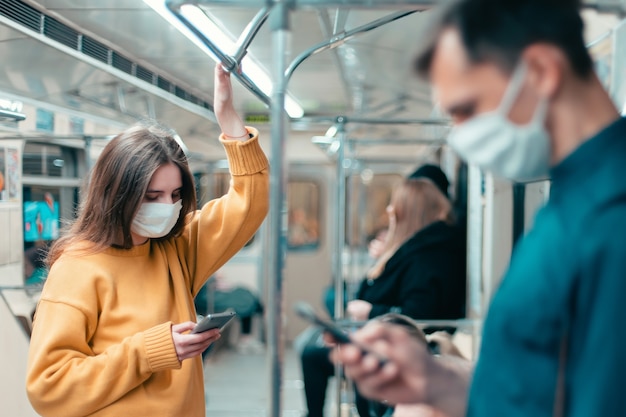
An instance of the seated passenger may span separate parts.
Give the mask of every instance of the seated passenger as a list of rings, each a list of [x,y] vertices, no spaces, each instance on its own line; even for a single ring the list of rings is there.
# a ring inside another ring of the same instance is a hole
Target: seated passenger
[[[363,281],[357,295],[357,299],[349,302],[347,306],[347,314],[351,319],[361,321],[392,312],[401,313],[416,319],[455,319],[464,317],[465,293],[465,243],[455,226],[450,203],[431,181],[424,179],[408,179],[394,192],[388,211],[390,225],[384,249],[382,253]],[[328,378],[334,374],[334,368],[328,359],[329,347],[310,344],[304,348],[302,354],[302,366],[309,417],[322,417]],[[357,397],[357,407],[362,417],[367,416],[368,402]]]
[[[34,286],[43,284],[47,275],[47,269],[45,261],[46,254],[47,252],[45,248],[41,247],[32,247],[24,251],[24,282],[26,286]]]

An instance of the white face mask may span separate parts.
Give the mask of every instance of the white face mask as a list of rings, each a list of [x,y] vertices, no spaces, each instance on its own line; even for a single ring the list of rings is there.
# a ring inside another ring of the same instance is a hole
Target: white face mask
[[[548,177],[550,156],[550,145],[549,136],[544,126],[547,115],[547,100],[543,99],[539,102],[531,121],[525,125],[516,125],[508,119],[508,115],[522,88],[526,73],[526,66],[522,62],[514,72],[500,104],[496,110],[478,115],[454,128],[448,138],[448,143],[460,157],[495,175],[516,181],[526,181]]]
[[[172,229],[178,220],[182,205],[182,199],[173,204],[161,203],[142,203],[138,212],[132,222],[131,231],[139,236],[151,238],[159,238],[167,235]]]

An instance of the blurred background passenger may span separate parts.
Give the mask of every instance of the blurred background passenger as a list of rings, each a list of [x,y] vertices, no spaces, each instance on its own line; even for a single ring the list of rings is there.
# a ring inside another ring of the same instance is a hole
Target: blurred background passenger
[[[439,166],[431,164],[425,164],[420,166],[407,177],[409,179],[418,179],[423,178],[431,180],[448,200],[450,200],[449,190],[450,184],[447,176]],[[384,249],[386,234],[387,236],[387,229],[380,229],[375,235],[368,244],[368,253],[372,259],[376,259],[381,255]],[[453,209],[456,223],[459,227],[461,232],[465,235],[466,221],[466,215],[462,202],[458,201],[451,202]]]
[[[34,246],[24,251],[24,277],[26,286],[35,286],[41,284],[45,281],[47,274],[47,267],[45,261],[47,251],[45,247],[36,247]]]
[[[367,274],[360,287],[355,300],[348,302],[346,310],[348,317],[356,321],[363,321],[391,312],[400,313],[416,319],[455,319],[465,317],[465,244],[454,225],[454,218],[450,202],[429,179],[407,179],[394,192],[387,210],[389,218],[389,229],[382,253]],[[334,368],[328,357],[329,347],[317,344],[310,344],[304,347],[301,359],[309,417],[322,417],[328,378],[334,374]],[[369,416],[367,401],[357,395],[357,407],[362,417]]]

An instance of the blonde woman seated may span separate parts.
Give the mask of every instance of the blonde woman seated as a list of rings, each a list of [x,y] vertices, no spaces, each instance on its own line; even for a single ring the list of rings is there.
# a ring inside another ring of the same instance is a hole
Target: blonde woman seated
[[[465,241],[459,228],[455,227],[450,202],[429,179],[407,179],[394,191],[388,210],[390,227],[382,254],[364,279],[355,299],[347,304],[347,314],[352,320],[363,321],[391,312],[399,313],[417,319],[455,319],[464,317],[465,307]],[[304,348],[302,355],[302,366],[309,417],[322,417],[328,378],[334,374],[334,368],[329,359],[329,348],[325,346],[309,345]],[[357,407],[362,417],[369,416],[367,401],[357,395]]]

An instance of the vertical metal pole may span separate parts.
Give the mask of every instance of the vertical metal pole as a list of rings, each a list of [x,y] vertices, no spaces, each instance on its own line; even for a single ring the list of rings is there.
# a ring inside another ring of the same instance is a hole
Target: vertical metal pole
[[[520,238],[524,235],[525,227],[525,220],[526,212],[525,208],[526,204],[526,184],[517,183],[513,185],[513,248]]]
[[[336,175],[335,198],[336,203],[333,266],[333,274],[335,290],[335,304],[334,315],[335,319],[342,319],[344,307],[343,304],[344,291],[343,282],[343,250],[345,242],[346,179],[345,170],[345,139],[346,135],[345,126],[345,118],[341,116],[337,118],[337,135],[338,147],[336,155]]]
[[[268,340],[269,390],[268,417],[280,417],[281,411],[282,373],[284,353],[283,305],[283,279],[286,250],[287,222],[287,211],[285,195],[286,173],[285,145],[286,119],[284,108],[286,89],[286,81],[284,75],[288,45],[288,19],[289,7],[285,1],[277,0],[270,14],[274,57],[273,78],[274,86],[271,103],[271,139],[270,204],[268,241],[269,252],[267,257],[268,307]]]
[[[366,184],[361,174],[358,183],[359,188],[358,209],[357,213],[358,213],[359,253],[359,266],[357,274],[353,276],[354,282],[350,295],[355,296],[361,278],[362,279],[370,265],[368,246],[368,237],[366,225],[367,212],[368,208],[368,198],[367,194],[370,182]],[[364,173],[364,169],[360,169],[360,174]]]
[[[345,242],[346,196],[345,150],[346,139],[345,118],[341,116],[337,118],[337,127],[338,129],[337,138],[339,146],[336,155],[336,185],[335,189],[336,195],[335,231],[334,238],[333,274],[335,291],[335,300],[334,317],[338,320],[342,319],[344,315],[344,304],[343,306],[344,294],[343,251]],[[336,387],[336,404],[337,416],[340,412],[342,398],[341,393],[342,370],[339,365],[335,365]]]
[[[484,216],[483,193],[483,175],[479,168],[472,166],[468,166],[468,203],[467,226],[467,271],[468,275],[467,294],[467,317],[475,320],[472,329],[472,352],[475,359],[478,353],[478,343],[480,332],[480,328],[475,324],[483,318],[482,280],[483,270],[483,230]]]
[[[87,135],[83,137],[84,142],[85,162],[85,167],[87,172],[89,173],[91,169],[92,165],[91,157],[92,147],[93,138]]]

